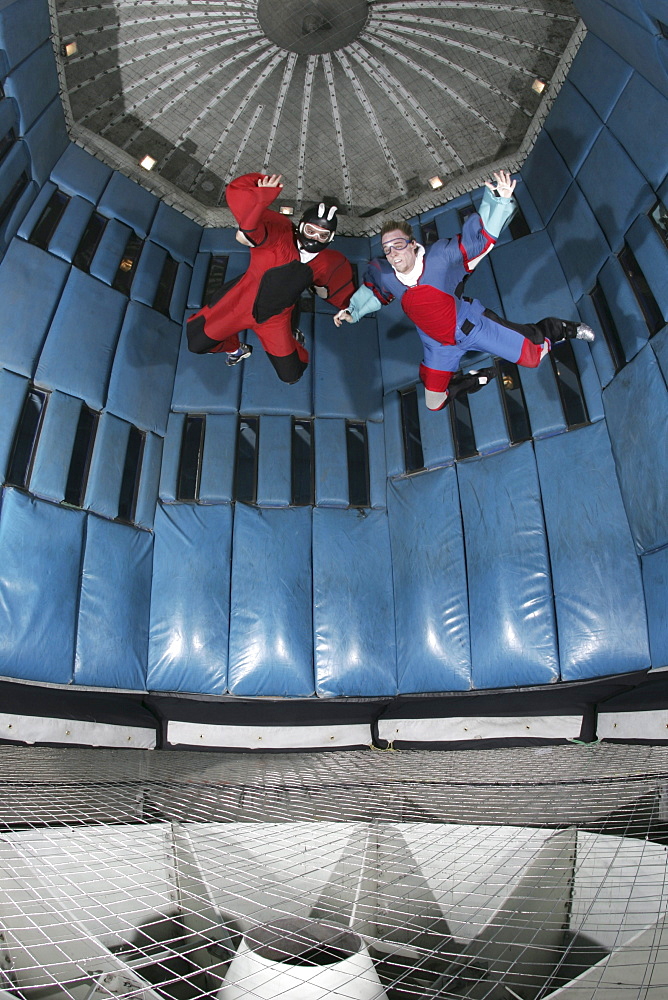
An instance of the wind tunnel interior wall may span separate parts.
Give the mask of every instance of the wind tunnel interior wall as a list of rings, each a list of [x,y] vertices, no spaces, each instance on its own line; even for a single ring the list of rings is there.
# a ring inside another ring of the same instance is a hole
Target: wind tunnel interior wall
[[[14,679],[93,688],[270,698],[380,697],[559,683],[648,670],[668,664],[668,451],[665,429],[668,422],[668,130],[668,41],[658,0],[579,0],[588,33],[523,171],[516,195],[522,215],[472,277],[466,292],[517,322],[555,315],[587,322],[598,332],[594,345],[577,342],[535,370],[499,371],[495,383],[450,412],[430,413],[416,379],[420,342],[393,305],[355,327],[334,330],[329,306],[305,298],[300,319],[313,361],[298,386],[280,384],[259,346],[250,361],[228,370],[219,357],[188,354],[182,331],[184,317],[201,305],[212,268],[225,268],[225,281],[244,271],[247,253],[227,230],[205,230],[69,141],[60,102],[46,0],[14,0],[1,8],[0,195],[0,474],[0,675]],[[461,212],[481,197],[478,191],[411,221],[424,238],[457,234]],[[340,238],[336,243],[362,270],[379,241]]]

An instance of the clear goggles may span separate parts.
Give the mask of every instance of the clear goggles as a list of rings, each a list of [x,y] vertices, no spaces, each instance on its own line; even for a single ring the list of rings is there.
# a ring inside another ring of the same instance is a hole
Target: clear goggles
[[[309,223],[304,223],[301,228],[302,233],[309,239],[314,239],[320,242],[325,243],[330,240],[331,234],[329,230],[318,227]]]
[[[391,252],[404,250],[412,241],[412,239],[406,238],[397,238],[382,244],[382,250],[385,255],[389,255]]]

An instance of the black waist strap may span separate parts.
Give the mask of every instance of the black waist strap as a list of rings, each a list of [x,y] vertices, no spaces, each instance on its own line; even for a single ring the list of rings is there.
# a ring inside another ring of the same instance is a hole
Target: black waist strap
[[[467,337],[476,325],[467,319],[463,321],[460,327],[462,333]]]

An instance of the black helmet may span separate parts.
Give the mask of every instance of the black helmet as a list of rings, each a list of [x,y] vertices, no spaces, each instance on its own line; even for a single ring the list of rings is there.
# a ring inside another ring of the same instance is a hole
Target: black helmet
[[[299,221],[297,235],[298,242],[301,248],[310,253],[316,253],[323,249],[334,237],[337,226],[337,219],[336,215],[337,207],[333,205],[327,208],[323,202],[305,211]],[[329,231],[329,239],[325,242],[307,236],[304,232],[304,224],[310,224]]]

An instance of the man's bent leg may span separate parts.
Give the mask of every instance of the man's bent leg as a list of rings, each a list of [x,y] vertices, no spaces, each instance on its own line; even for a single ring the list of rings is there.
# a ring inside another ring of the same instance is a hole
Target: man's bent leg
[[[448,400],[448,386],[452,377],[453,372],[441,371],[430,368],[421,363],[419,370],[419,376],[425,387],[425,403],[428,409],[435,411],[442,409],[446,404]]]
[[[208,336],[205,332],[205,318],[201,315],[196,315],[187,321],[186,329],[188,342],[188,347],[191,352],[198,354],[226,352],[230,353],[236,351],[239,347],[239,338],[237,333],[230,334],[224,340],[216,340]]]
[[[300,380],[309,363],[300,359],[297,349],[287,356],[278,356],[266,353],[275,370],[280,380],[289,384],[293,384]]]

